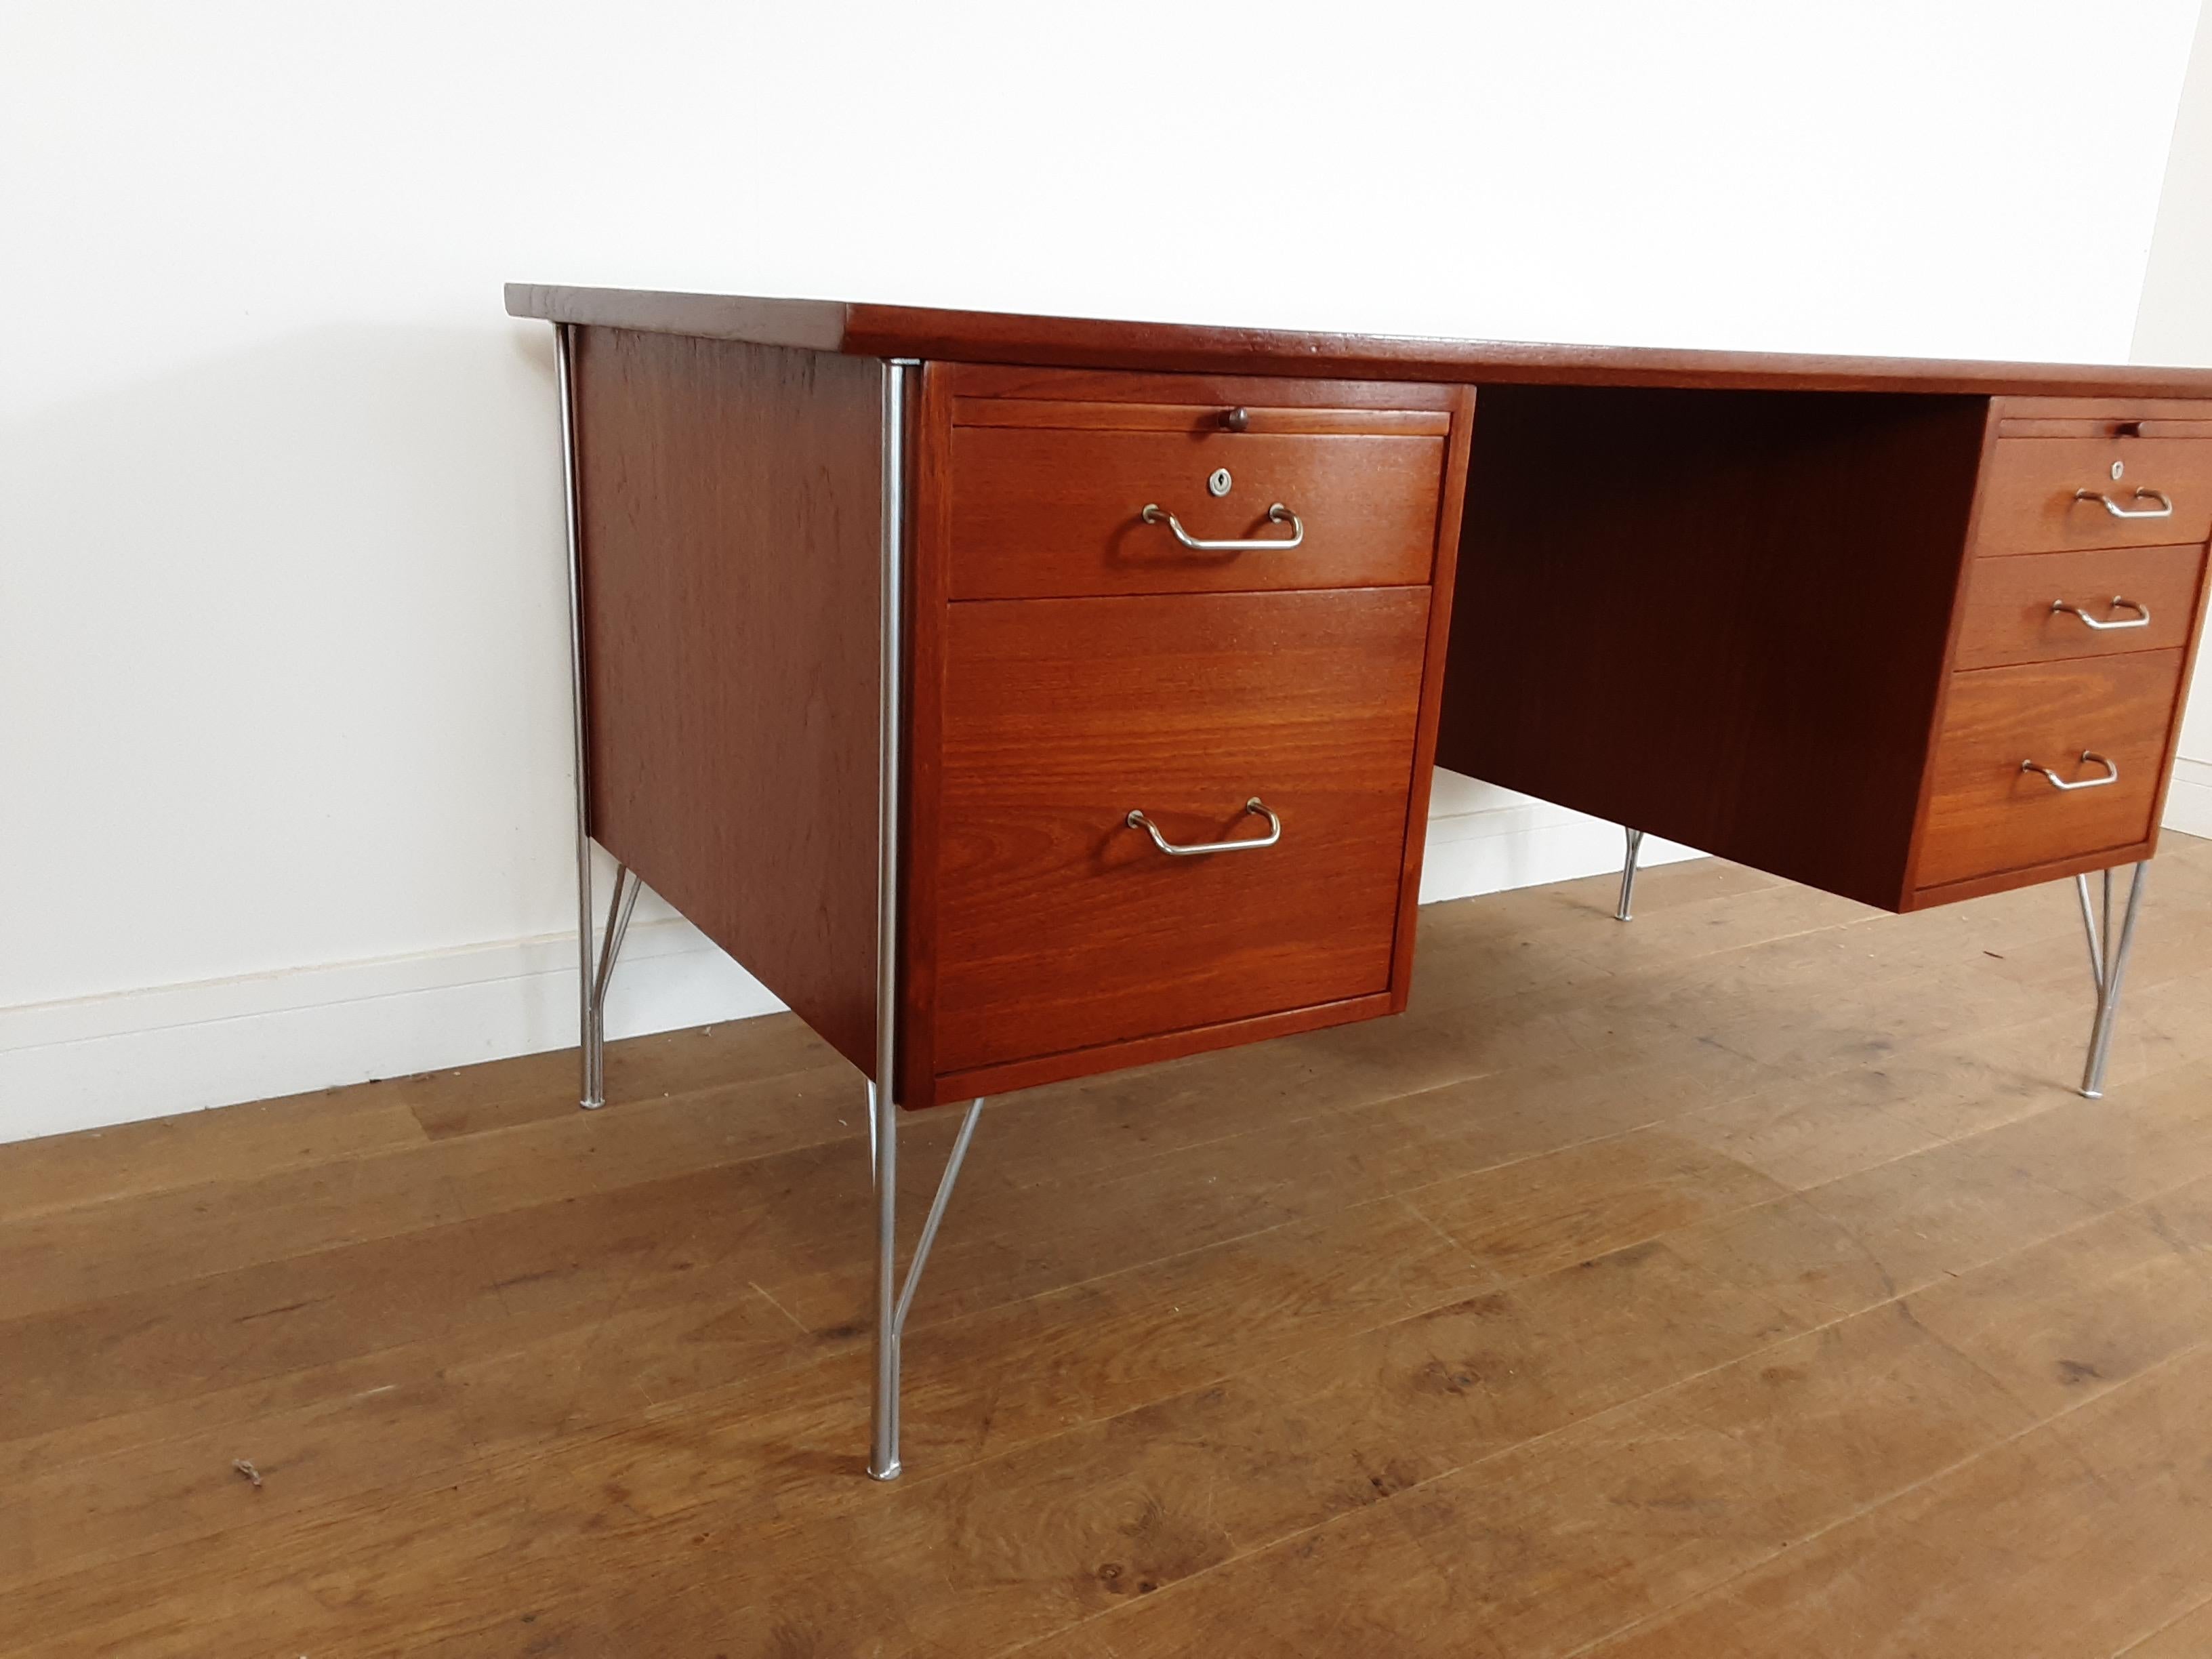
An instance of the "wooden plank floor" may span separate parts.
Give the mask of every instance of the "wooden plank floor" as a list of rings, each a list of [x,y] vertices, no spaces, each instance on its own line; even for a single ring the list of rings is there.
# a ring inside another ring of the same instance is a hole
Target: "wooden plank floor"
[[[1650,870],[1632,926],[1613,923],[1607,880],[1427,908],[1408,1015],[1014,1097],[988,1110],[908,1331],[906,1479],[864,1480],[870,1211],[859,1081],[792,1020],[775,1018],[617,1045],[605,1112],[576,1113],[569,1054],[544,1056],[0,1149],[0,1650],[15,1656],[1169,1656],[1225,1654],[2174,1659],[2212,1650],[2212,844],[2174,836],[2154,872],[2106,1101],[2072,1093],[2091,1007],[2085,946],[2064,885],[1897,920],[1714,862]],[[907,1119],[902,1183],[916,1223],[955,1124],[947,1112]]]

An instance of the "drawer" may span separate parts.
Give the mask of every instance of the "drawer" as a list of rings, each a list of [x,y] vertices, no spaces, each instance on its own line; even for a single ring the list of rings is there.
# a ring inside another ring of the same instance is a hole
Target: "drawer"
[[[2139,844],[2150,835],[2185,653],[2169,649],[2103,658],[1984,669],[1953,676],[1937,748],[1917,880],[1923,888]],[[2029,759],[2070,781],[2098,777],[2103,769],[2081,758],[2085,750],[2109,757],[2119,774],[2112,784],[2063,792],[2021,765]]]
[[[1977,559],[1969,573],[1966,605],[1954,665],[1962,669],[2184,647],[2193,626],[2203,549],[2192,545],[2105,550]],[[2054,604],[2065,604],[2107,627],[2093,628],[2082,615],[2055,610]]]
[[[976,602],[947,606],[942,708],[937,890],[936,1068],[940,1074],[1373,994],[1389,988],[1427,624],[1428,590],[1414,588]],[[1194,856],[1170,856],[1127,817],[1139,810],[1170,843],[1257,840],[1269,834],[1255,798],[1280,820],[1273,845]]]
[[[2212,441],[2197,438],[2108,436],[2000,437],[1984,475],[1978,553],[1999,555],[2097,548],[2202,543],[2212,531]],[[2116,516],[2105,502],[2130,514],[2159,514],[2160,501],[2136,491],[2154,492],[2172,506],[2169,516]],[[2105,501],[2079,499],[2076,492],[2091,492]]]
[[[961,599],[1388,586],[1429,582],[1437,550],[1450,416],[1446,410],[1240,406],[955,398],[950,446],[951,597]]]

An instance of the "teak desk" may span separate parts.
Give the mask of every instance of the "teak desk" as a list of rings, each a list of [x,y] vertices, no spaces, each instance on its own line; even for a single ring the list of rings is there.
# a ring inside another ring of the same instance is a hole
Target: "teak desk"
[[[898,1473],[899,1332],[986,1095],[1403,1009],[1432,766],[1438,763],[1629,825],[1623,919],[1644,830],[1893,911],[2076,876],[2097,998],[2083,1091],[2098,1091],[2176,740],[2212,532],[2212,371],[1784,356],[1300,334],[747,298],[511,285],[507,311],[556,323],[569,498],[584,1105],[601,1102],[605,990],[642,877],[868,1076],[878,1222],[874,1475]],[[917,1108],[965,1098],[970,1106],[902,1287],[894,1263],[896,1101]],[[596,960],[588,844],[596,836],[621,862]],[[2136,866],[2117,927],[2112,871]]]

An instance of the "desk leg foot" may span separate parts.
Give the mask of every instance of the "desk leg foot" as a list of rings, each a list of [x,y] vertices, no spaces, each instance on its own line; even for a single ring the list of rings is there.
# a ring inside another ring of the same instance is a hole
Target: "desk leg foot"
[[[2096,994],[2096,1009],[2080,1093],[2087,1099],[2101,1098],[2123,983],[2135,936],[2148,871],[2148,861],[2134,865],[2123,916],[2116,933],[2113,925],[2114,872],[2109,868],[2101,873],[2101,904],[2093,904],[2089,875],[2076,877],[2077,893],[2084,924]]]
[[[902,1285],[896,1268],[896,1203],[894,1158],[884,1156],[883,1142],[895,1139],[895,1107],[870,1085],[871,1127],[878,1149],[876,1163],[878,1206],[878,1325],[870,1477],[882,1482],[897,1479],[902,1471],[899,1447],[902,1334],[910,1308],[986,1103],[980,1097],[971,1103],[953,1144]]]
[[[591,919],[587,902],[582,915],[579,969],[585,980],[581,1041],[582,1060],[581,1109],[596,1109],[605,1103],[605,1018],[606,994],[641,884],[626,866],[617,864],[596,968],[593,964]],[[583,891],[588,896],[588,868],[586,865]]]
[[[1615,919],[1625,922],[1632,919],[1632,899],[1644,831],[1626,828],[1626,853]]]

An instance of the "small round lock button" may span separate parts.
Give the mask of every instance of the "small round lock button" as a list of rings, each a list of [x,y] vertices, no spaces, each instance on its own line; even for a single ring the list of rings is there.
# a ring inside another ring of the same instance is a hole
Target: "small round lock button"
[[[1232,476],[1227,468],[1220,468],[1214,471],[1208,477],[1206,486],[1210,494],[1216,498],[1225,496],[1233,486]]]

